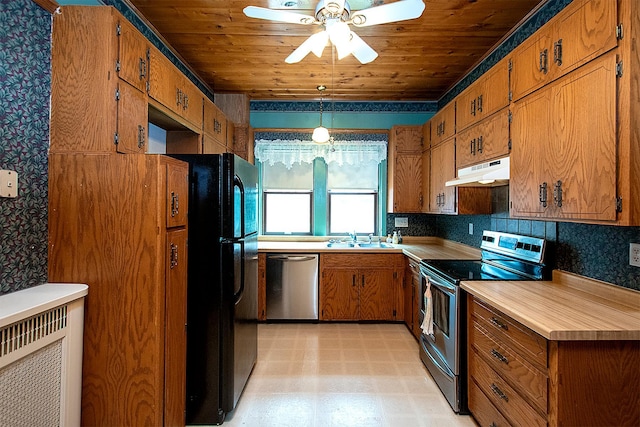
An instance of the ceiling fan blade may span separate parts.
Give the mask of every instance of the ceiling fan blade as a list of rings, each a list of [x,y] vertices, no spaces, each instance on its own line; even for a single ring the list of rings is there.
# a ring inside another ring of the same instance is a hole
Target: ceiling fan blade
[[[314,17],[298,13],[281,10],[276,10],[253,6],[247,6],[242,10],[247,17],[261,19],[288,23],[309,25],[317,22]]]
[[[414,19],[420,17],[425,8],[423,0],[401,0],[392,3],[352,12],[351,17],[352,23],[356,26],[361,27],[400,21]]]
[[[326,44],[328,39],[328,35],[326,31],[322,31],[311,36],[306,40],[285,59],[285,62],[290,64],[299,62],[311,52],[313,51],[317,56],[321,56],[323,49]]]
[[[351,31],[351,45],[352,49],[351,54],[363,64],[368,63],[376,59],[378,55],[376,51],[373,49],[363,40],[355,33]]]

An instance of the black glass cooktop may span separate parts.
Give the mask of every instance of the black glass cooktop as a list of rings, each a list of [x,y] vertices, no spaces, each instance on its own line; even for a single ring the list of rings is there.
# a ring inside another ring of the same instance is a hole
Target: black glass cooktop
[[[464,280],[531,280],[525,276],[520,275],[498,267],[480,261],[464,260],[423,260],[421,265],[441,276],[451,282],[456,282]]]

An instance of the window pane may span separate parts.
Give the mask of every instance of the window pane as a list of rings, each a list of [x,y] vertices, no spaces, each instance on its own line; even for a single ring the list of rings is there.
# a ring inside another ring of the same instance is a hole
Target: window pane
[[[329,190],[344,189],[363,189],[378,190],[378,163],[371,161],[372,162],[362,163],[355,165],[344,164],[341,166],[336,162],[330,162],[328,165],[328,180],[327,184]]]
[[[330,194],[330,234],[354,232],[368,234],[375,233],[376,194],[369,193],[363,194],[352,193],[350,194]]]
[[[265,193],[265,212],[266,216],[265,227],[265,233],[311,233],[311,194],[307,193],[299,194]]]
[[[307,190],[311,191],[313,187],[313,165],[310,163],[295,163],[289,170],[282,162],[278,162],[271,165],[264,163],[262,164],[263,174],[263,188],[272,190],[276,189],[281,190]]]

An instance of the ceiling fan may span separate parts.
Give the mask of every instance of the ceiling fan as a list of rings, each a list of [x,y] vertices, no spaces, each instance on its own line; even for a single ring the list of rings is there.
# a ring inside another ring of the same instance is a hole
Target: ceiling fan
[[[249,17],[287,23],[322,26],[323,30],[312,35],[288,56],[284,61],[291,64],[299,62],[311,52],[320,57],[329,40],[335,46],[339,60],[350,54],[364,64],[372,61],[379,55],[368,44],[349,28],[349,23],[357,27],[362,27],[413,19],[420,17],[425,7],[423,0],[400,0],[395,2],[356,11],[352,11],[347,0],[319,0],[313,16],[285,10],[277,10],[254,6],[245,7],[243,11]]]

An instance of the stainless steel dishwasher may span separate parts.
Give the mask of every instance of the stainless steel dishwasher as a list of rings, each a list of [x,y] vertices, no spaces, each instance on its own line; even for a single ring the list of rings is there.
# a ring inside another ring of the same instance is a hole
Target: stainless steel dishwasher
[[[318,320],[318,254],[268,254],[266,269],[266,314],[267,320]]]

